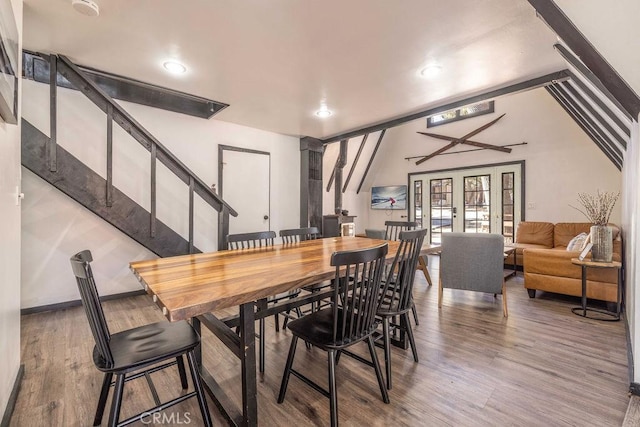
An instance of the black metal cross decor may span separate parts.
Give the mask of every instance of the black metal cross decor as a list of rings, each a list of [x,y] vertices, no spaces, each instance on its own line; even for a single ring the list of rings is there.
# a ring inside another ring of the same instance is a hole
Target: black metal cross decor
[[[507,153],[511,153],[512,149],[474,141],[468,139],[490,127],[502,118],[505,114],[502,115],[490,122],[472,131],[460,138],[451,137],[433,133],[425,132],[417,132],[417,133],[439,139],[450,141],[449,144],[422,158],[415,162],[418,165],[452,148],[458,144],[466,144],[486,149],[490,149]]]

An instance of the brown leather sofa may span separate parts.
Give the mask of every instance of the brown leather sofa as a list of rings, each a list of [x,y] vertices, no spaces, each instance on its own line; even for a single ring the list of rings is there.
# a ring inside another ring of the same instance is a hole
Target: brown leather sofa
[[[524,268],[524,285],[531,298],[535,297],[536,290],[545,291],[568,295],[581,296],[581,268],[571,263],[571,258],[575,258],[579,255],[579,251],[567,251],[566,249],[571,239],[582,232],[589,233],[592,223],[559,223],[555,224],[540,222],[520,222],[516,236],[516,253],[520,251],[522,264]],[[617,299],[617,269],[587,269],[587,297],[614,303]],[[622,244],[618,227],[614,226],[613,261],[621,261]]]

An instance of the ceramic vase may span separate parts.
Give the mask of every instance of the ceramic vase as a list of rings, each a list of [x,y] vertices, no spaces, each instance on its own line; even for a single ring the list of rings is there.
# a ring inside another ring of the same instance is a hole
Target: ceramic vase
[[[611,262],[613,254],[613,247],[612,230],[609,226],[595,225],[591,227],[591,241],[593,245],[592,250],[592,260],[598,262]]]

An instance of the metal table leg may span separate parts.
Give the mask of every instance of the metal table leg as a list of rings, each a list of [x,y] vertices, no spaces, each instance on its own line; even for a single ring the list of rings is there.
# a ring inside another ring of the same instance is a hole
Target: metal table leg
[[[242,377],[242,407],[243,416],[242,425],[247,426],[257,426],[257,389],[256,368],[255,345],[255,326],[254,303],[252,302],[240,305],[240,354]]]

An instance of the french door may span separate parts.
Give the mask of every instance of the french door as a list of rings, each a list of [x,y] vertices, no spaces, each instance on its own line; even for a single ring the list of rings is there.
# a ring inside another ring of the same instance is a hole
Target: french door
[[[409,180],[411,194],[410,217],[417,221],[421,227],[429,229],[429,242],[433,244],[441,243],[442,233],[451,232],[496,233],[504,235],[505,243],[513,242],[514,225],[522,219],[522,191],[523,163],[514,163],[490,166],[410,174]]]

